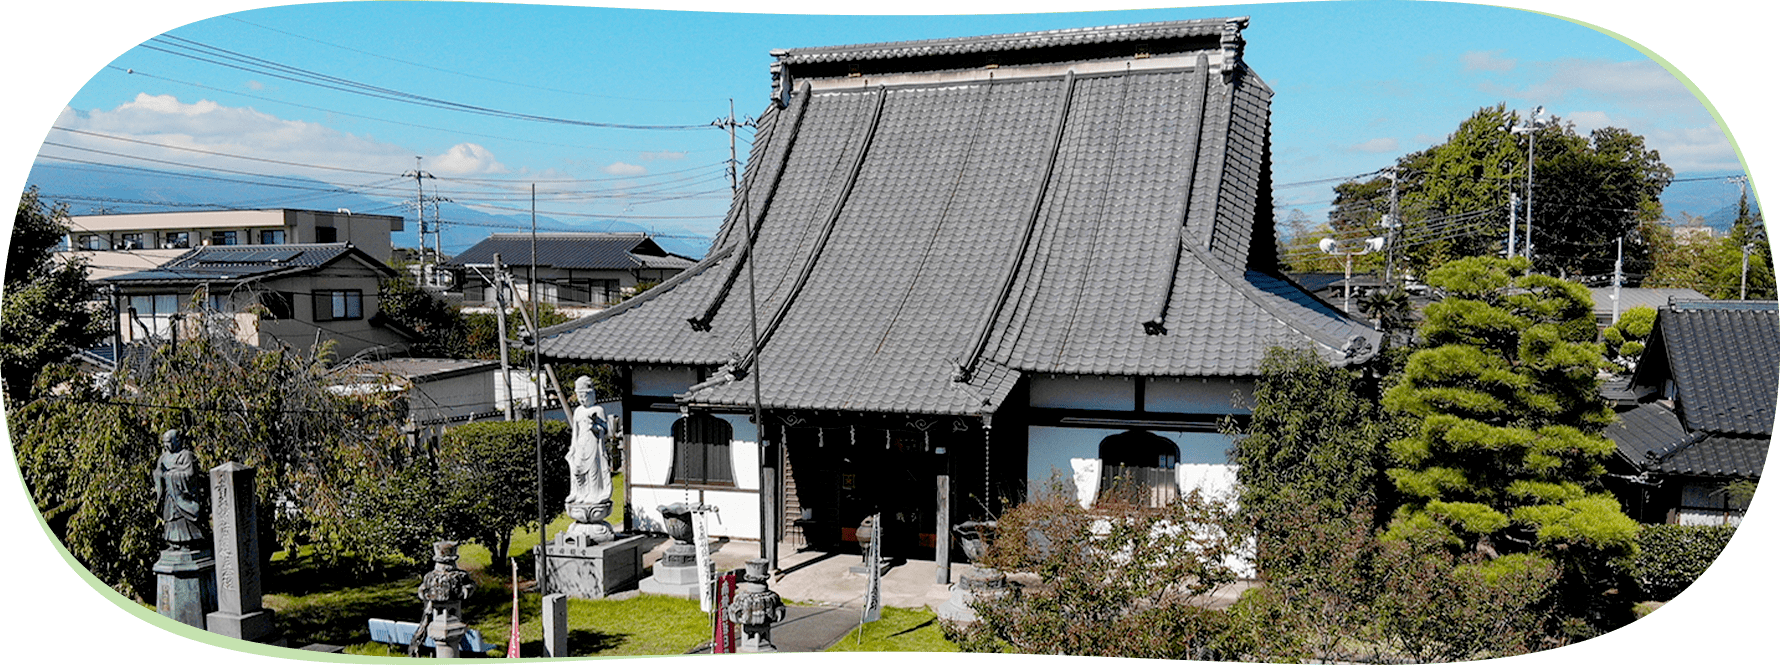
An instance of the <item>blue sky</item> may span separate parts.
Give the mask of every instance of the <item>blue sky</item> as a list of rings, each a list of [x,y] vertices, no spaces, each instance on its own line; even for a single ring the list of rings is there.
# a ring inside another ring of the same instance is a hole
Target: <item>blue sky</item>
[[[385,207],[361,212],[399,212],[414,183],[398,178],[416,165],[440,178],[427,191],[491,214],[514,214],[528,207],[528,185],[538,183],[542,213],[597,230],[616,218],[665,234],[712,235],[727,207],[728,136],[715,128],[635,130],[498,118],[362,96],[279,78],[272,68],[244,72],[218,63],[243,56],[438,100],[580,122],[699,127],[734,110],[743,119],[764,109],[773,48],[930,38],[1249,14],[1247,61],[1275,88],[1273,131],[1279,219],[1296,208],[1323,219],[1330,189],[1322,180],[1374,171],[1403,153],[1439,142],[1478,107],[1502,102],[1524,111],[1539,103],[1584,131],[1611,123],[1644,135],[1683,176],[1739,171],[1731,144],[1687,88],[1655,62],[1617,39],[1568,21],[1514,9],[1421,2],[1306,3],[1080,13],[878,17],[700,13],[472,3],[364,2],[265,8],[191,22],[124,52],[85,81],[55,124],[89,133],[50,132],[41,155],[162,168],[176,164],[319,179],[385,200]],[[92,174],[95,165],[42,157],[31,180],[53,194],[68,169]],[[311,197],[295,194],[272,204],[300,207]],[[750,131],[742,131],[739,151],[746,160]],[[160,191],[180,202],[175,182]],[[1725,204],[1734,201],[1734,187],[1724,186]],[[165,160],[154,163],[106,152]]]

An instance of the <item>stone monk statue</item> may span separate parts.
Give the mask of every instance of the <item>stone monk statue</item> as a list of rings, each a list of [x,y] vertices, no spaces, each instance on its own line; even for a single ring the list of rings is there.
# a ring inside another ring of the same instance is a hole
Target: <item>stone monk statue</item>
[[[565,503],[570,514],[578,521],[594,521],[604,516],[588,519],[575,515],[578,507],[589,507],[603,503],[609,506],[611,493],[611,471],[604,445],[607,430],[604,410],[596,405],[597,397],[591,377],[583,376],[575,380],[575,392],[579,402],[572,415],[572,441],[566,457],[570,471],[570,491]]]
[[[202,510],[206,503],[203,495],[205,476],[198,470],[195,455],[183,446],[179,430],[172,429],[165,432],[161,438],[163,450],[152,472],[160,517],[164,525],[164,535],[170,546],[180,549],[200,549],[208,538],[203,529]]]

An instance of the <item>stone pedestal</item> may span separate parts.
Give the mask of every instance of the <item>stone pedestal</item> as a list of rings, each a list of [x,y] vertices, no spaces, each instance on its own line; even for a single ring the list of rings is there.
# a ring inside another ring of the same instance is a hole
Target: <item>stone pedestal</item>
[[[156,605],[159,614],[201,629],[206,628],[206,616],[218,608],[214,558],[210,550],[197,550],[170,548],[161,552],[161,557],[152,568],[157,577]]]
[[[651,577],[642,580],[638,588],[644,593],[696,599],[700,597],[699,576],[696,561],[696,547],[688,542],[675,541],[664,553],[663,557],[654,565]]]
[[[602,543],[585,542],[573,534],[562,533],[547,544],[535,549],[534,554],[540,568],[539,579],[545,580],[544,593],[559,593],[578,598],[596,599],[636,587],[642,575],[643,536],[626,536]]]
[[[214,633],[249,641],[267,641],[273,634],[272,612],[262,607],[260,555],[253,468],[234,462],[229,462],[211,469],[210,474],[218,607],[207,618],[207,629]]]
[[[435,602],[433,606],[433,617],[426,627],[426,636],[434,642],[435,658],[458,658],[462,639],[468,627],[461,619],[461,603],[441,603]]]
[[[786,610],[779,595],[768,588],[767,560],[762,557],[745,562],[746,571],[733,599],[727,608],[725,619],[742,628],[743,635],[736,645],[736,653],[763,653],[778,652],[771,640],[772,624],[785,620]]]
[[[992,598],[1007,593],[1006,584],[1006,576],[998,570],[973,566],[960,576],[960,580],[952,586],[951,594],[947,601],[934,609],[938,618],[957,624],[965,625],[972,624],[979,620],[979,616],[970,605],[978,597]]]

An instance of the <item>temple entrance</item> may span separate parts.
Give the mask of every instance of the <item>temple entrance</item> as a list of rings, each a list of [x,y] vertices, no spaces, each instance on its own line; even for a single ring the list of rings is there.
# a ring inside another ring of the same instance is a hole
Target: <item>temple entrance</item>
[[[860,523],[875,513],[884,516],[884,540],[880,547],[884,556],[930,560],[934,558],[938,504],[937,477],[945,470],[946,458],[937,452],[943,445],[933,433],[910,430],[847,426],[843,427],[789,427],[784,430],[789,474],[786,484],[786,505],[796,502],[796,514],[787,509],[785,531],[804,548],[845,553],[860,553]]]

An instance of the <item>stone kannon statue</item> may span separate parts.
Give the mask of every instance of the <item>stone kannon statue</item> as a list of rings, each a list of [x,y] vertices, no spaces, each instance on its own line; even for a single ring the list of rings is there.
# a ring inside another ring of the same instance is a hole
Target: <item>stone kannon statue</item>
[[[767,588],[767,560],[762,557],[746,561],[743,582],[739,584],[734,598],[726,609],[726,619],[742,628],[744,635],[737,646],[737,652],[744,653],[777,652],[771,641],[771,625],[786,618],[786,610],[779,594]]]
[[[566,459],[570,469],[570,492],[565,502],[570,514],[580,521],[591,521],[575,514],[577,509],[588,510],[600,504],[606,504],[609,511],[612,486],[610,465],[605,451],[606,427],[604,409],[596,405],[597,395],[590,377],[583,376],[574,381],[578,404],[572,415],[572,440]]]
[[[457,542],[441,541],[434,544],[434,569],[424,575],[417,592],[417,597],[425,602],[422,619],[409,644],[409,656],[417,656],[419,647],[428,636],[434,640],[436,658],[456,658],[459,643],[467,628],[462,616],[462,603],[474,592],[475,584],[469,573],[457,567]]]
[[[205,484],[207,476],[198,469],[196,457],[191,450],[185,448],[178,429],[169,429],[161,437],[163,451],[156,463],[152,473],[160,517],[164,526],[163,533],[171,549],[196,550],[203,549],[208,539],[203,527],[205,521],[203,511],[208,502],[205,496]]]

